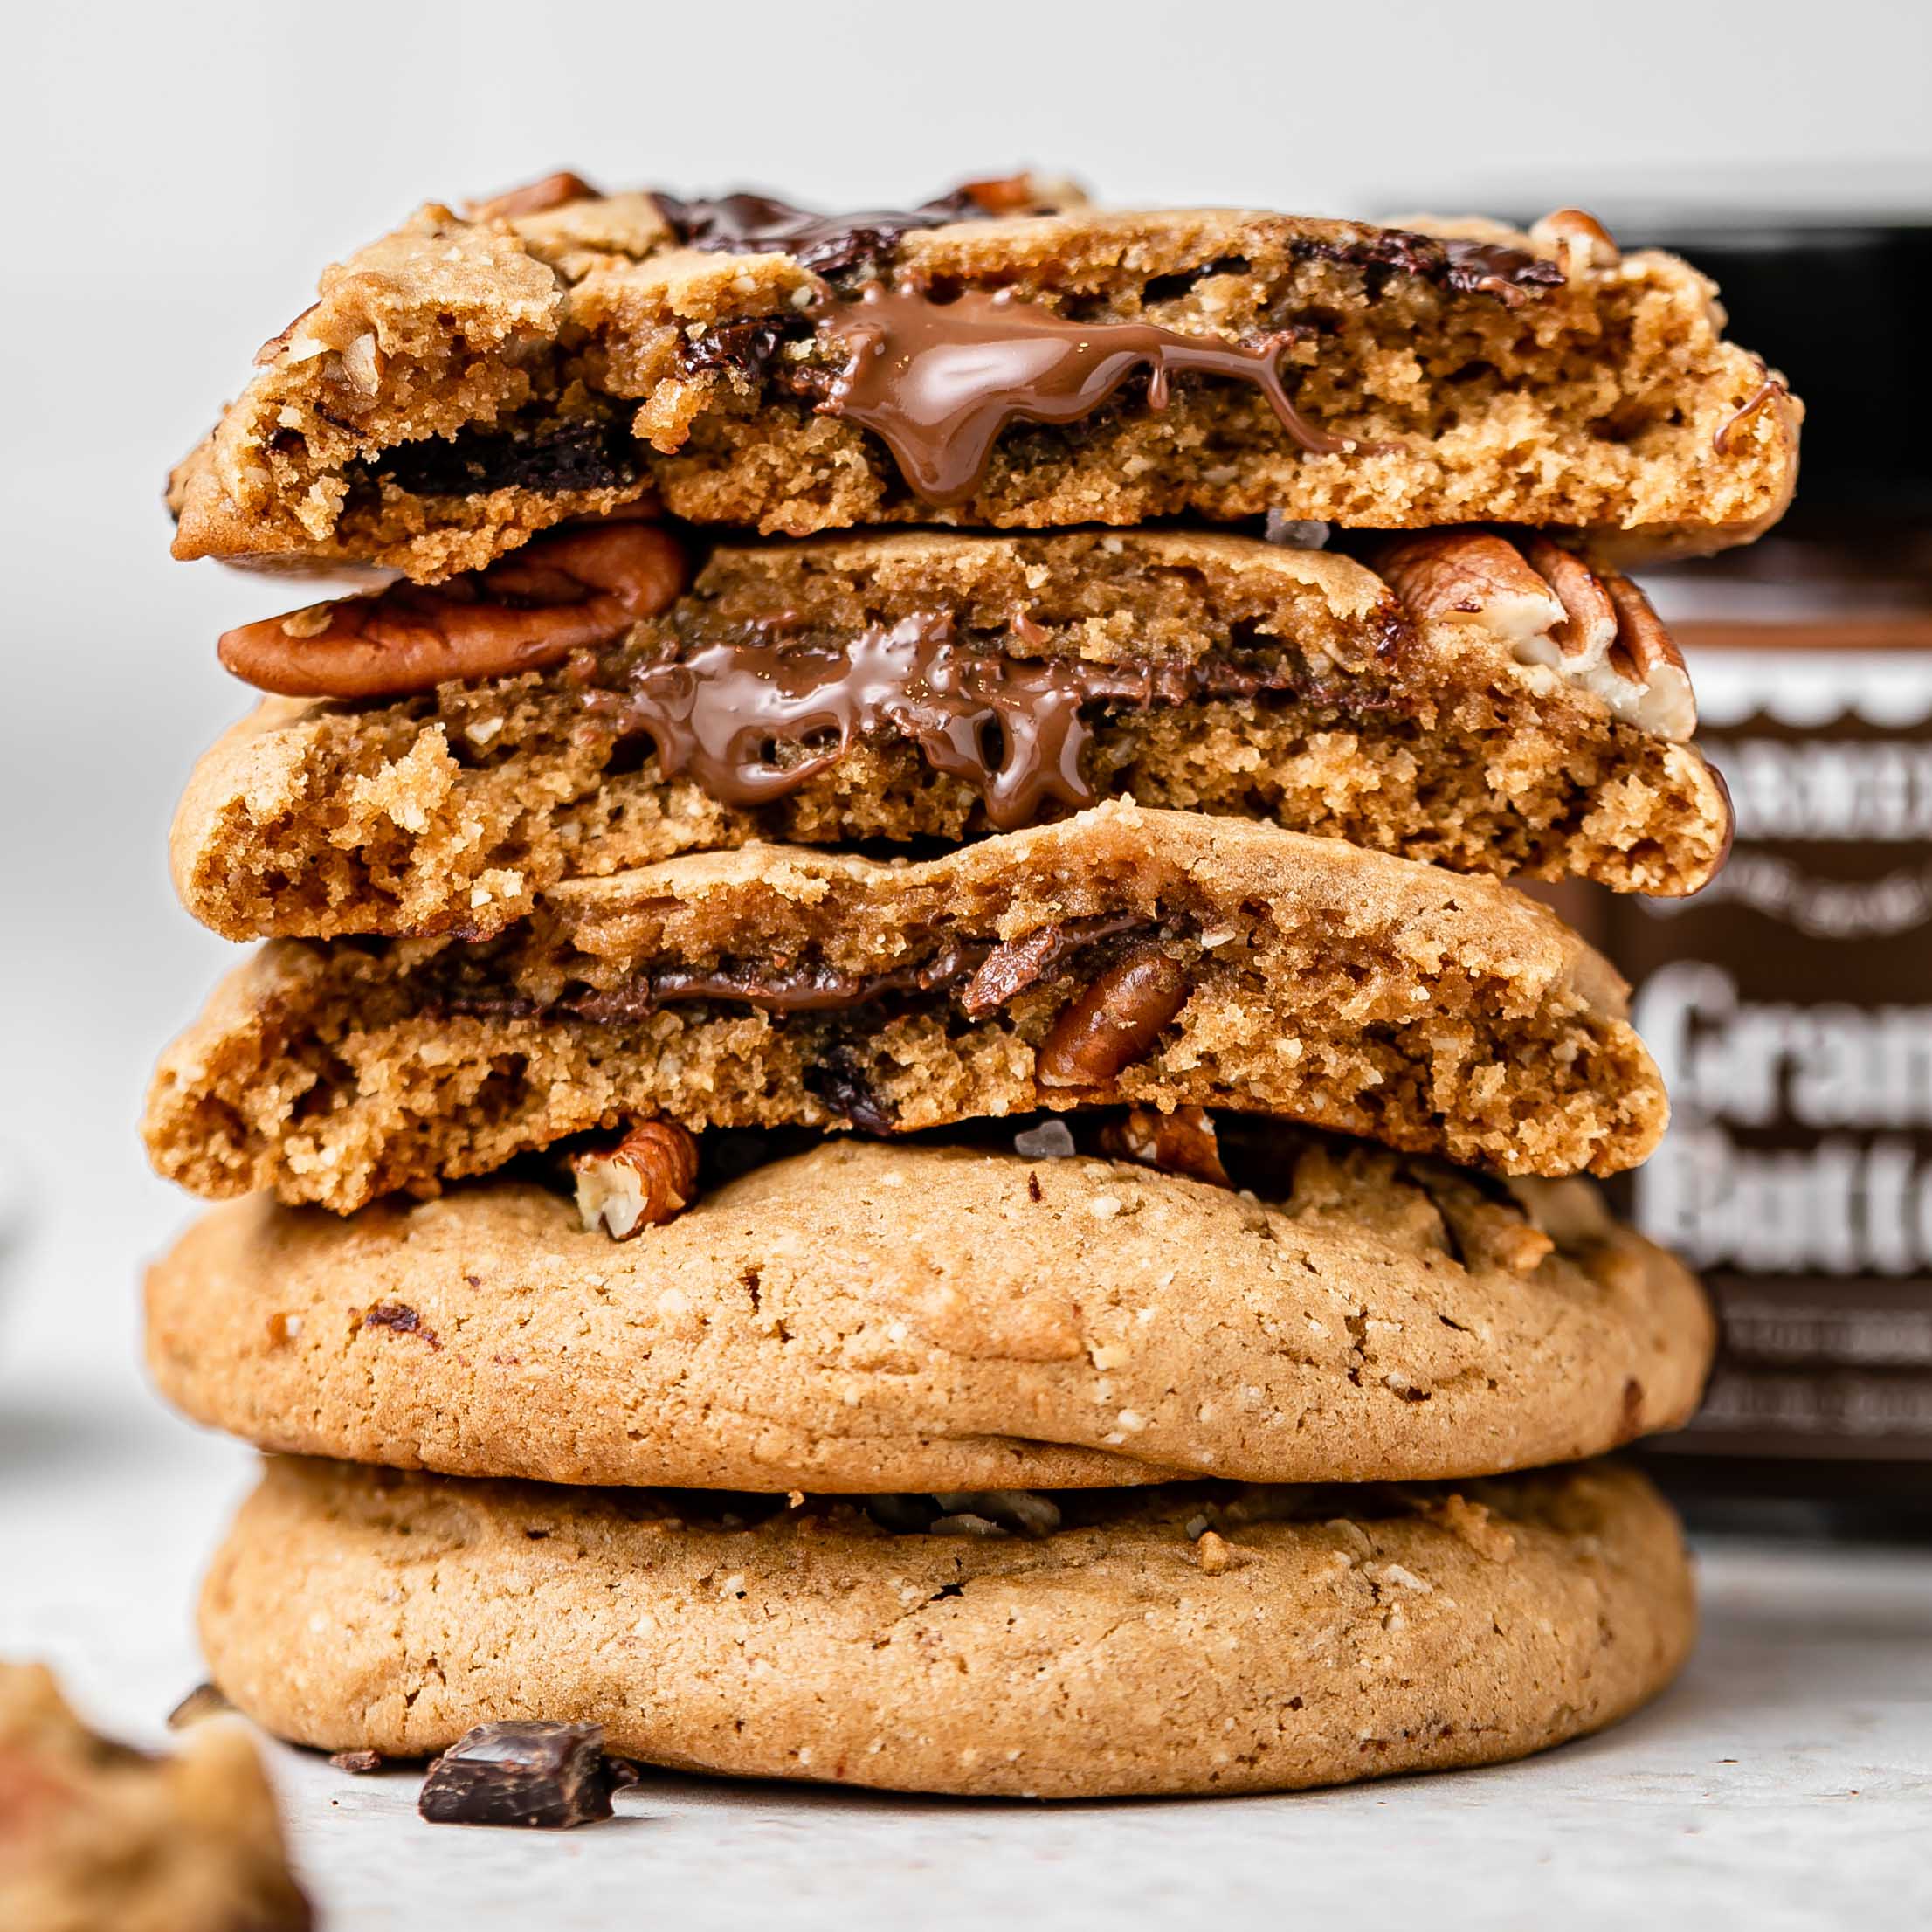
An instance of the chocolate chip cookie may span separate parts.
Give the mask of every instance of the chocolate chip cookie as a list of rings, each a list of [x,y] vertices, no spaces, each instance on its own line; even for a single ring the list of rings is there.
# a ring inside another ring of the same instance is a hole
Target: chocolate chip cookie
[[[1709,549],[1749,539],[1781,513],[1794,481],[1798,408],[1758,358],[1723,340],[1709,283],[1674,257],[1619,252],[1590,218],[1565,210],[1527,236],[1483,223],[1395,229],[1238,210],[1101,211],[1025,180],[990,184],[901,213],[822,217],[751,197],[695,203],[660,192],[598,196],[567,178],[464,216],[438,204],[323,275],[320,300],[261,349],[255,376],[171,482],[178,555],[316,563],[376,561],[425,582],[480,567],[559,521],[658,500],[679,517],[790,535],[887,521],[1028,527],[1280,514],[1373,529],[1418,528],[1486,519],[1596,532],[1636,549]]]
[[[1353,554],[1203,532],[870,535],[714,549],[682,596],[683,558],[660,527],[625,521],[545,535],[484,573],[428,590],[406,584],[251,624],[223,638],[224,659],[273,697],[200,762],[177,817],[171,846],[177,885],[189,910],[228,937],[498,932],[555,884],[748,842],[961,841],[1129,794],[1142,804],[1250,816],[1464,870],[1589,878],[1619,889],[1682,894],[1705,883],[1727,847],[1731,815],[1720,782],[1688,742],[1695,710],[1681,658],[1633,584],[1539,537],[1468,528],[1375,541]]]
[[[69,1708],[51,1673],[40,1666],[0,1662],[0,1926],[24,1932],[307,1932],[314,1922],[309,1906],[290,1870],[274,1797],[253,1741],[234,1719],[198,1727],[175,1754],[154,1755],[97,1735]]]
[[[1266,1483],[1467,1476],[1590,1456],[1688,1417],[1708,1366],[1713,1324],[1695,1282],[1671,1257],[1612,1222],[1588,1182],[1494,1183],[1354,1142],[1255,1128],[1248,1193],[1116,1160],[839,1141],[707,1187],[676,1218],[615,1242],[558,1190],[494,1180],[420,1204],[377,1204],[347,1220],[255,1197],[210,1214],[148,1274],[148,1361],[162,1392],[189,1414],[273,1449],[475,1476],[788,1491],[947,1490],[1126,1484],[1190,1473]]]
[[[602,1722],[610,1749],[647,1762],[718,1772],[963,1794],[1064,1797],[1280,1790],[1516,1757],[1611,1722],[1661,1690],[1686,1659],[1694,1629],[1690,1577],[1675,1519],[1641,1477],[1604,1466],[1440,1487],[1266,1488],[1191,1484],[1135,1491],[880,1496],[865,1504],[700,1492],[598,1491],[479,1482],[277,1458],[217,1554],[201,1600],[201,1637],[214,1677],[240,1708],[280,1735],[325,1748],[425,1755],[482,1721],[542,1717]]]
[[[1276,1115],[1513,1173],[1615,1172],[1645,1157],[1663,1132],[1666,1102],[1612,969],[1549,913],[1503,885],[1241,820],[1108,804],[1057,824],[990,839],[915,865],[805,847],[750,846],[555,887],[531,918],[490,941],[272,942],[217,991],[201,1018],[162,1057],[144,1130],[161,1172],[213,1197],[259,1189],[348,1211],[397,1187],[425,1193],[571,1135],[657,1115],[694,1128],[847,1125],[886,1134],[1029,1110],[1114,1103],[1213,1106]]]

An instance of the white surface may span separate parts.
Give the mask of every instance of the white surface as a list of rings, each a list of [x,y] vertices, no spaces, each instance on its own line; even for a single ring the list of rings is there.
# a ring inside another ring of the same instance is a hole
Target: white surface
[[[355,1778],[306,1753],[275,1751],[298,1858],[329,1926],[366,1931],[597,1927],[1052,1928],[1405,1926],[1434,1932],[1835,1927],[1879,1932],[1932,1923],[1932,1553],[1721,1543],[1701,1552],[1706,1631],[1686,1678],[1661,1701],[1620,1728],[1520,1765],[1288,1797],[1059,1807],[907,1799],[661,1776],[619,1796],[618,1820],[561,1836],[426,1826],[414,1817],[415,1773]],[[187,1625],[195,1575],[251,1473],[248,1455],[151,1414],[104,1425],[98,1403],[49,1393],[19,1373],[0,1377],[1,1654],[47,1657],[93,1719],[135,1740],[158,1740],[165,1711],[200,1677]]]

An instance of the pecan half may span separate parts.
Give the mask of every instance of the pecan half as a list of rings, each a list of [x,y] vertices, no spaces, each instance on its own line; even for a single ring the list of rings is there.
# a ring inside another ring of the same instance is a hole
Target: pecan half
[[[1166,1114],[1152,1108],[1133,1108],[1121,1118],[1105,1122],[1098,1137],[1101,1150],[1108,1155],[1225,1188],[1232,1185],[1220,1156],[1217,1132],[1211,1117],[1199,1106],[1183,1106]]]
[[[401,583],[231,630],[218,640],[220,660],[232,673],[261,690],[287,696],[348,699],[393,697],[425,692],[445,681],[495,679],[558,663],[577,649],[592,648],[620,638],[634,623],[663,611],[684,588],[688,565],[677,542],[659,526],[630,518],[542,537],[478,573],[429,587]]]
[[[465,212],[472,221],[507,219],[544,213],[574,201],[601,198],[601,193],[573,171],[561,170],[490,198],[469,203]]]
[[[615,1240],[630,1239],[647,1226],[665,1224],[684,1210],[696,1197],[699,1151],[695,1137],[675,1122],[652,1119],[635,1125],[612,1149],[574,1156],[569,1163],[576,1180],[577,1208],[587,1232],[601,1227]]]
[[[1370,566],[1390,585],[1418,624],[1473,618],[1516,651],[1546,638],[1568,616],[1559,598],[1511,542],[1490,532],[1472,528],[1454,528],[1404,535],[1380,546],[1370,556]]]
[[[1551,211],[1535,224],[1528,231],[1531,240],[1540,246],[1552,249],[1568,282],[1577,281],[1590,270],[1605,270],[1618,266],[1623,258],[1613,238],[1599,222],[1584,210],[1566,207]]]
[[[1578,555],[1540,535],[1529,534],[1519,544],[1526,561],[1556,595],[1565,611],[1565,620],[1549,633],[1561,661],[1567,666],[1596,665],[1606,656],[1618,631],[1618,615],[1602,582]]]
[[[1404,535],[1382,545],[1371,560],[1418,624],[1473,623],[1508,648],[1519,664],[1543,668],[1602,702],[1615,717],[1658,735],[1678,741],[1689,737],[1695,726],[1695,707],[1681,655],[1638,587],[1613,571],[1596,569],[1577,554],[1534,532],[1514,540],[1470,528]]]
[[[1094,982],[1059,1015],[1037,1052],[1035,1073],[1039,1085],[1049,1087],[1102,1087],[1146,1055],[1160,1033],[1184,1006],[1190,989],[1182,968],[1156,945],[1149,943],[1136,949]]]

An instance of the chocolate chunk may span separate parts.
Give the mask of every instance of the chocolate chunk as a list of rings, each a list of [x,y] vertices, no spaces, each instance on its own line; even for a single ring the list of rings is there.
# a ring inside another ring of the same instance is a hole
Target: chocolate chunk
[[[556,424],[546,429],[497,431],[467,428],[451,438],[426,438],[387,449],[364,466],[367,473],[383,476],[400,489],[422,496],[464,495],[513,487],[551,494],[630,486],[639,475],[631,438],[624,423],[583,420]]]
[[[763,381],[785,342],[800,332],[768,318],[752,317],[713,324],[693,335],[681,338],[677,350],[680,369],[687,374],[721,372],[751,382]]]
[[[1366,232],[1346,241],[1308,238],[1292,244],[1292,253],[1303,259],[1324,259],[1366,269],[1380,267],[1415,275],[1459,293],[1486,293],[1514,305],[1534,290],[1561,286],[1565,277],[1560,264],[1505,243],[1470,238],[1441,239],[1397,228]]]
[[[820,1063],[806,1069],[802,1077],[804,1087],[835,1113],[862,1131],[880,1135],[892,1134],[897,1128],[897,1110],[891,1101],[875,1091],[849,1050],[840,1047],[830,1052]]]
[[[1225,256],[1211,260],[1195,268],[1150,279],[1142,288],[1142,305],[1176,300],[1190,293],[1201,280],[1222,274],[1245,275],[1251,273],[1251,264],[1240,256]]]
[[[732,252],[781,252],[792,256],[802,266],[830,278],[861,267],[880,268],[907,231],[986,217],[997,211],[969,188],[962,188],[908,210],[823,215],[754,191],[739,191],[714,198],[686,199],[657,190],[652,195],[659,210],[682,245],[704,251]]]
[[[603,1726],[590,1722],[508,1722],[474,1728],[431,1765],[418,1800],[418,1811],[428,1821],[562,1829],[610,1817],[612,1778],[603,1755]]]

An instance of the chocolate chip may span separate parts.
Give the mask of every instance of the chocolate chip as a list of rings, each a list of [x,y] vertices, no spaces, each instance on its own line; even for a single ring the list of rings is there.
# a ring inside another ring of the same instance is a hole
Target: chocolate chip
[[[686,199],[657,190],[652,197],[680,243],[695,249],[732,252],[783,252],[819,274],[832,278],[856,269],[883,267],[905,232],[1006,212],[990,204],[988,197],[968,186],[907,210],[824,215],[756,192],[740,191],[714,198]]]
[[[738,376],[749,382],[761,382],[787,339],[787,331],[778,323],[765,318],[745,318],[713,325],[680,341],[677,357],[681,369],[687,374],[719,372]]]
[[[635,482],[638,473],[632,439],[624,423],[583,420],[557,424],[542,430],[487,431],[466,428],[452,438],[425,438],[385,450],[365,467],[406,492],[423,496],[462,495],[512,487],[550,494],[624,487]]]
[[[603,1754],[603,1726],[590,1722],[514,1722],[486,1724],[473,1729],[431,1765],[417,1803],[422,1818],[435,1822],[562,1829],[611,1817],[613,1778]]]
[[[1141,291],[1143,305],[1179,299],[1191,291],[1202,279],[1218,274],[1245,275],[1251,273],[1251,264],[1240,256],[1227,256],[1216,259],[1194,268],[1150,279]]]
[[[1348,238],[1303,238],[1290,245],[1296,259],[1328,260],[1368,270],[1377,268],[1405,272],[1459,293],[1483,293],[1504,297],[1516,292],[1562,285],[1564,276],[1561,265],[1506,244],[1470,238],[1441,239],[1397,229],[1366,231]]]
[[[872,1087],[849,1049],[839,1047],[831,1050],[821,1062],[804,1070],[802,1081],[807,1091],[860,1131],[881,1135],[892,1134],[897,1128],[897,1112],[892,1102]]]
[[[371,1306],[362,1316],[361,1327],[376,1328],[396,1334],[413,1335],[425,1343],[433,1351],[440,1351],[441,1343],[434,1330],[424,1324],[418,1312],[408,1305],[393,1302],[382,1302]]]

